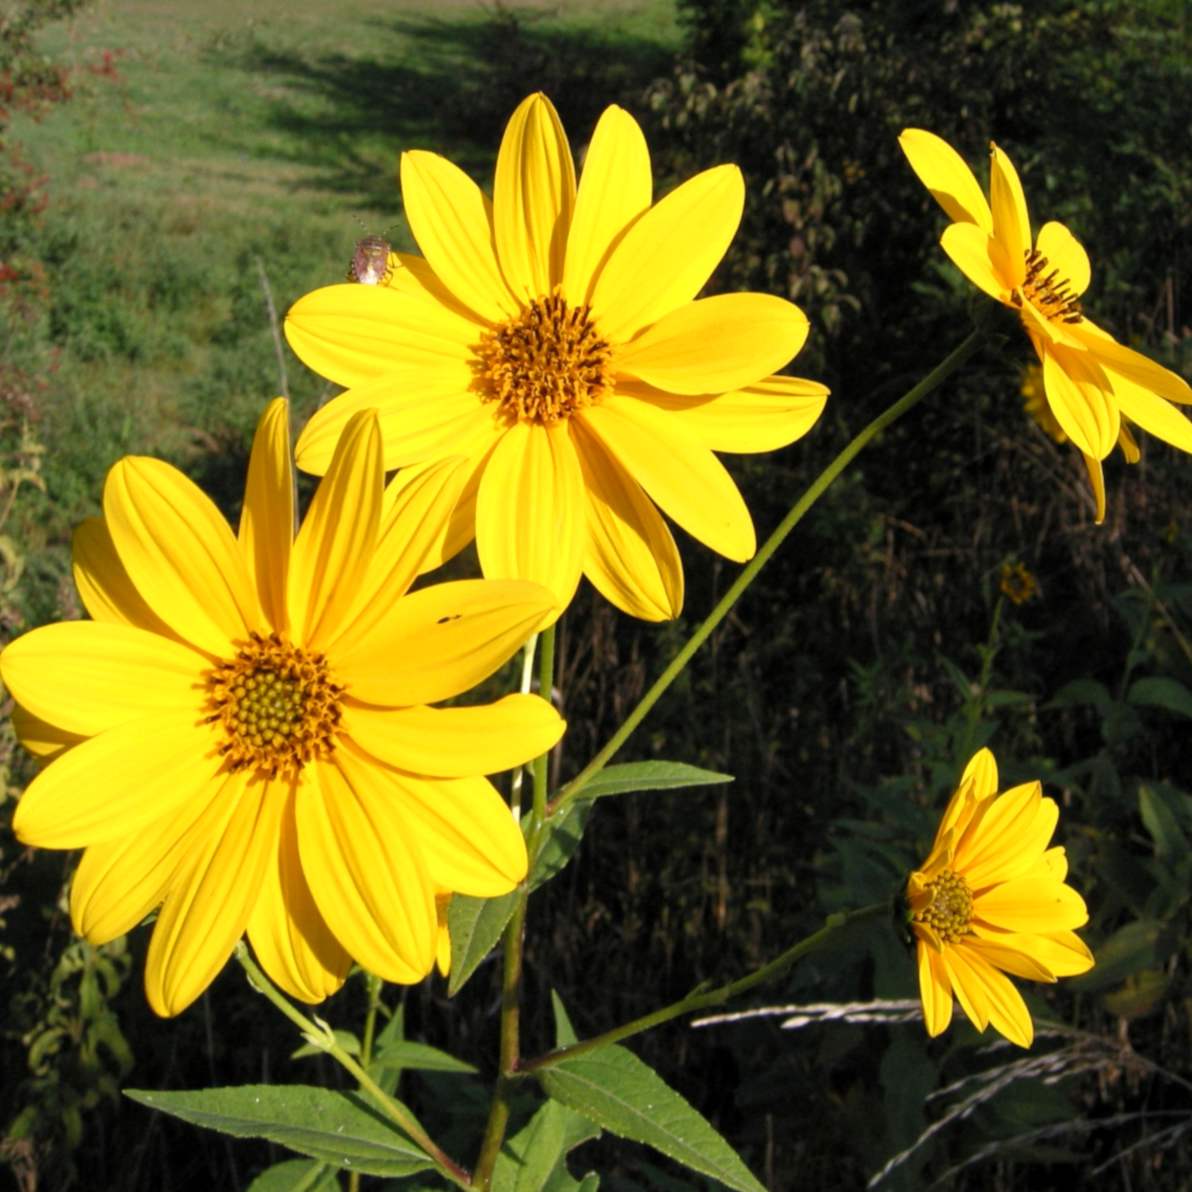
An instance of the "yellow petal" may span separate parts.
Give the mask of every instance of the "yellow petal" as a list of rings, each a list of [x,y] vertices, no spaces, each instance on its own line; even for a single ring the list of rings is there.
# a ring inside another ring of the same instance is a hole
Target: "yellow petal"
[[[347,683],[349,694],[362,701],[387,706],[406,706],[438,702],[470,689],[499,668],[523,645],[530,635],[558,616],[553,596],[542,586],[521,580],[465,580],[425,587],[402,598],[383,622],[348,650],[332,645],[327,652],[333,672]]]
[[[1067,931],[1045,936],[1028,936],[1031,953],[1058,977],[1074,976],[1089,971],[1095,962],[1092,952],[1074,933]]]
[[[1185,452],[1192,452],[1192,421],[1176,407],[1150,389],[1124,374],[1115,371],[1099,359],[1111,387],[1113,398],[1124,415],[1146,431]]]
[[[714,455],[662,412],[642,402],[613,395],[578,416],[624,470],[638,482],[661,510],[706,546],[735,561],[750,559],[757,546],[751,517],[731,477]]]
[[[445,977],[449,976],[451,965],[451,943],[449,931],[449,910],[452,897],[451,893],[436,894],[437,937],[436,950],[436,966],[441,976]]]
[[[9,718],[15,734],[23,747],[40,760],[46,760],[86,739],[83,735],[70,733],[34,715],[19,704],[14,703]]]
[[[972,937],[966,937],[965,945],[978,952],[993,967],[1016,976],[1039,982],[1054,982],[1057,978],[1031,946],[1040,937],[994,931],[983,928],[978,924],[972,924]]]
[[[1085,249],[1066,226],[1056,221],[1048,221],[1040,230],[1035,247],[1048,260],[1049,268],[1058,270],[1061,279],[1065,280],[1071,293],[1078,297],[1087,290],[1091,277],[1091,266]]]
[[[1026,274],[1026,257],[1033,244],[1025,196],[1017,173],[1012,163],[999,147],[991,143],[990,186],[990,203],[993,219],[993,237],[1004,248],[1009,272],[1005,279],[1012,290],[1021,286]]]
[[[476,897],[494,897],[508,892],[527,875],[527,854],[522,834],[506,803],[484,777],[434,778],[403,774],[373,762],[350,746],[339,752],[338,760],[356,787],[367,792],[371,804],[384,808],[393,818],[388,830],[402,835],[417,852],[436,890],[450,890]]]
[[[953,1000],[951,982],[939,951],[923,941],[917,941],[917,967],[921,1002],[926,1029],[930,1037],[935,1037],[946,1030],[951,1021],[953,1012]]]
[[[571,601],[579,581],[586,542],[586,528],[582,476],[566,420],[548,428],[519,421],[509,428],[497,444],[483,469],[477,494],[475,527],[479,560],[485,577],[500,579],[529,579],[553,591],[560,611]]]
[[[982,748],[967,763],[938,827],[933,850],[939,848],[950,833],[954,839],[959,839],[969,825],[973,809],[983,800],[997,792],[998,776],[995,758],[990,750]],[[955,850],[953,844],[949,853]]]
[[[251,575],[254,579],[258,600],[272,628],[284,635],[288,635],[289,625],[286,607],[286,580],[295,528],[293,479],[291,466],[288,404],[284,398],[277,398],[269,405],[259,422],[252,446],[238,536]]]
[[[1108,380],[1087,354],[1075,351],[1061,344],[1046,344],[1042,353],[1044,387],[1049,406],[1062,428],[1080,451],[1097,459],[1104,459],[1116,444],[1120,423],[1120,413],[1110,394]]]
[[[591,299],[592,316],[603,337],[614,343],[627,341],[638,331],[693,299],[703,286],[726,251],[739,225],[744,203],[744,183],[738,167],[727,164],[705,171],[679,186],[634,222],[613,250],[595,282]]]
[[[474,324],[476,316],[454,296],[436,275],[424,258],[414,254],[392,253],[390,257],[390,274],[381,284],[395,291],[424,301],[430,299],[433,303]]]
[[[1014,286],[1009,282],[1012,274],[1007,262],[1006,255],[999,243],[974,224],[953,224],[946,228],[940,240],[941,246],[952,261],[971,282],[990,296],[1007,305],[1012,305],[1011,296]]]
[[[1088,921],[1087,909],[1081,896],[1069,886],[1049,880],[1037,869],[1033,875],[1005,882],[974,896],[973,916],[989,926],[1007,931],[1045,935],[1078,928]]]
[[[1124,420],[1120,425],[1119,432],[1118,445],[1121,449],[1127,463],[1132,465],[1138,463],[1141,457],[1141,453],[1137,443],[1130,431],[1128,426]]]
[[[477,316],[493,324],[516,314],[519,305],[504,280],[494,248],[493,212],[490,201],[464,172],[441,156],[425,151],[408,151],[401,156],[400,173],[404,209],[415,240],[438,279]]]
[[[949,985],[967,1017],[980,1032],[988,1026],[990,1008],[985,983],[975,974],[972,953],[959,953],[954,945],[949,945],[939,952],[939,960]]]
[[[590,302],[593,282],[629,225],[651,206],[652,180],[648,147],[638,123],[627,111],[614,105],[607,108],[599,119],[586,153],[567,244],[562,293],[569,306],[581,306]]]
[[[1085,318],[1074,329],[1083,346],[1093,353],[1102,367],[1116,376],[1122,376],[1159,397],[1181,404],[1192,404],[1192,387],[1181,377],[1139,353],[1119,343],[1110,335]]]
[[[432,549],[427,553],[420,565],[419,574],[434,570],[452,558],[473,540],[475,535],[475,505],[480,478],[491,447],[457,465],[465,478],[455,505]],[[421,469],[435,466],[423,464],[404,469],[395,476],[390,488],[405,490],[404,486],[416,484]]]
[[[957,944],[948,949],[945,956],[956,993],[970,1018],[982,1031],[989,1023],[1013,1044],[1026,1048],[1033,1042],[1033,1022],[1020,994],[1011,982],[972,948]]]
[[[31,714],[70,733],[89,737],[131,720],[171,710],[177,719],[197,721],[202,704],[200,677],[207,664],[205,657],[186,645],[119,622],[72,621],[55,623],[35,629],[10,643],[0,654],[0,674],[13,697]]]
[[[301,867],[319,910],[332,933],[357,962],[384,979],[408,984],[421,980],[433,967],[436,942],[436,923],[433,892],[414,837],[393,803],[356,780],[356,770],[316,761],[303,772],[311,777],[297,792],[296,819]]]
[[[129,624],[164,636],[175,637],[174,633],[152,610],[134,586],[120,559],[103,518],[88,518],[78,525],[72,539],[72,572],[82,603],[94,620]]]
[[[345,701],[341,729],[369,755],[410,774],[455,777],[495,773],[521,765],[549,751],[561,738],[566,723],[546,700],[530,694],[510,694],[493,704],[467,707],[432,708],[424,706],[384,709]]]
[[[259,895],[247,923],[247,933],[258,960],[269,977],[285,991],[302,1002],[315,1004],[339,990],[351,966],[351,958],[335,938],[317,908],[301,868],[294,811],[295,798],[292,792],[286,799],[279,827],[279,840],[267,866]]]
[[[103,493],[105,520],[128,577],[155,613],[185,640],[216,656],[229,655],[231,643],[266,627],[244,560],[229,526],[209,498],[179,471],[162,461],[144,457],[125,457],[110,469]]]
[[[621,468],[581,420],[574,421],[573,432],[586,490],[587,520],[587,546],[583,565],[590,582],[614,605],[630,615],[651,621],[668,620],[678,616],[683,606],[684,584],[681,560],[671,532],[639,485]]]
[[[396,392],[419,382],[423,388],[436,381],[440,389],[465,388],[470,378],[471,347],[487,326],[471,315],[463,315],[427,293],[410,293],[385,287],[341,283],[304,294],[290,309],[285,320],[285,335],[296,354],[312,369],[338,384],[351,388],[387,379]]]
[[[937,135],[922,129],[908,128],[899,135],[899,144],[915,173],[952,220],[974,224],[987,234],[993,233],[993,222],[988,203],[972,171],[956,151]]]
[[[1095,524],[1103,524],[1106,514],[1106,496],[1101,461],[1087,454],[1082,453],[1082,458],[1086,467],[1093,493],[1095,505]]]
[[[790,444],[810,431],[825,407],[829,390],[820,383],[779,374],[739,389],[713,396],[689,397],[668,393],[639,382],[627,381],[617,387],[619,394],[638,398],[665,411],[710,450],[738,453],[770,452]]]
[[[794,305],[773,295],[735,292],[688,303],[660,319],[615,354],[615,368],[665,390],[689,396],[723,392],[754,383],[787,364],[804,344],[809,326],[805,314]]]
[[[966,832],[959,842],[954,857],[954,865],[973,889],[1014,878],[1036,866],[1046,850],[1058,821],[1058,807],[1053,800],[1041,797],[1041,785],[1036,780],[1008,790],[995,800],[977,827]]]
[[[345,429],[327,473],[318,488],[293,547],[287,595],[294,637],[309,649],[320,650],[342,630],[372,558],[378,534],[383,486],[380,432],[375,414],[366,410],[355,416]]]
[[[212,731],[172,712],[126,723],[79,744],[52,761],[28,786],[13,816],[13,830],[22,842],[45,848],[79,848],[133,834],[164,816],[173,815],[191,799],[203,799],[221,763]]]
[[[562,280],[567,234],[576,192],[574,166],[564,130],[552,103],[540,92],[522,101],[507,124],[498,154],[494,183],[493,214],[496,244],[502,271],[512,293],[524,302],[549,294]]]
[[[247,923],[276,845],[279,819],[286,792],[283,785],[250,778],[247,770],[226,775],[220,792],[187,836],[187,855],[173,879],[153,931],[145,963],[145,988],[150,1007],[158,1014],[170,1017],[181,1012],[205,990],[228,960]]]

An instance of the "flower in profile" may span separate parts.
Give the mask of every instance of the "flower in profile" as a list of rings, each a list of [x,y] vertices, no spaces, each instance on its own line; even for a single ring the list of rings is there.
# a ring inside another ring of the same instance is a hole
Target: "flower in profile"
[[[999,794],[996,764],[988,748],[971,758],[942,819],[925,865],[911,874],[906,888],[911,929],[916,939],[920,993],[927,1032],[934,1038],[951,1022],[954,994],[972,1023],[982,1032],[990,1024],[1013,1043],[1027,1048],[1033,1040],[1033,1023],[1024,1001],[1006,974],[1048,982],[1087,971],[1094,964],[1092,954],[1072,930],[1087,922],[1087,910],[1081,896],[1065,883],[1067,865],[1063,847],[1048,847],[1059,817],[1056,802],[1042,796],[1039,781],[1018,786]]]
[[[1033,573],[1020,561],[1006,561],[1001,565],[999,577],[999,589],[1014,605],[1021,605],[1035,598],[1038,593],[1038,583]]]
[[[18,732],[49,763],[27,788],[14,815],[18,838],[41,848],[86,848],[73,881],[70,904],[75,929],[96,944],[125,933],[160,905],[144,972],[148,1001],[162,1015],[178,1014],[210,984],[244,932],[268,974],[294,997],[314,1003],[340,987],[353,960],[389,981],[416,982],[445,954],[436,894],[459,892],[487,897],[508,891],[526,875],[526,851],[509,809],[484,775],[520,764],[555,744],[564,724],[545,700],[521,694],[476,707],[427,707],[465,691],[498,668],[555,610],[549,592],[526,581],[461,581],[407,592],[435,538],[428,525],[452,490],[427,484],[384,493],[377,417],[368,411],[352,419],[295,537],[287,404],[278,398],[263,415],[254,441],[238,535],[196,485],[163,461],[129,456],[110,469],[100,518],[83,523],[74,537],[74,574],[90,620],[52,624],[24,634],[0,653],[0,675],[20,709]]]
[[[953,222],[942,234],[941,246],[961,271],[980,289],[1017,312],[1040,361],[1046,400],[1062,431],[1082,453],[1092,485],[1098,524],[1105,519],[1105,490],[1101,463],[1118,443],[1129,462],[1138,460],[1138,450],[1128,425],[1132,422],[1183,451],[1192,452],[1192,422],[1169,403],[1192,404],[1192,389],[1181,377],[1121,344],[1086,316],[1080,298],[1090,283],[1091,269],[1085,249],[1061,222],[1044,223],[1033,242],[1024,192],[1013,164],[997,145],[991,145],[990,194],[988,202],[974,175],[956,151],[939,137],[922,129],[906,129],[898,140],[913,169]]]
[[[696,299],[735,234],[744,206],[744,180],[732,164],[709,168],[654,203],[648,148],[637,122],[620,107],[608,107],[595,129],[578,185],[563,127],[549,99],[536,93],[521,103],[509,121],[498,155],[492,202],[457,166],[429,151],[406,152],[400,168],[405,214],[423,256],[394,254],[382,285],[333,285],[303,296],[286,315],[286,333],[293,350],[315,371],[348,389],[313,416],[296,445],[299,467],[320,474],[326,467],[339,434],[355,411],[375,406],[380,416],[386,468],[401,468],[406,483],[421,483],[449,457],[460,457],[439,482],[462,480],[461,493],[442,535],[438,557],[447,558],[474,537],[485,576],[536,579],[568,604],[583,573],[615,606],[645,620],[671,619],[682,609],[683,575],[677,547],[659,509],[695,538],[730,559],[743,562],[757,549],[752,520],[736,486],[714,452],[763,452],[787,445],[808,431],[826,404],[827,389],[814,382],[773,374],[788,363],[805,341],[808,321],[796,306],[775,296],[746,292]]]

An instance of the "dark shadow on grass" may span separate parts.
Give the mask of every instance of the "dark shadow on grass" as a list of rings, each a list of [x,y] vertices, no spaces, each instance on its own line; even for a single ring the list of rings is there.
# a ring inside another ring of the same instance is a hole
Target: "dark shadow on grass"
[[[293,159],[316,167],[310,186],[355,196],[360,207],[392,204],[394,175],[379,179],[376,161],[359,150],[375,134],[392,135],[394,159],[406,147],[432,147],[476,175],[488,177],[504,125],[517,103],[532,91],[543,90],[555,104],[575,144],[587,139],[602,109],[617,101],[640,109],[639,96],[650,81],[668,71],[672,50],[662,42],[624,32],[615,26],[560,29],[545,25],[553,14],[496,7],[480,19],[395,18],[371,21],[377,35],[359,55],[280,52],[258,42],[236,56],[236,64],[249,73],[279,78],[303,99],[279,99],[270,123],[294,140]]]

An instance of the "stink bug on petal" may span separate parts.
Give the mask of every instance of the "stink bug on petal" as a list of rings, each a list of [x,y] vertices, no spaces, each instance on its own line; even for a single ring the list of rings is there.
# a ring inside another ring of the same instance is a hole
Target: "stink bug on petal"
[[[349,263],[347,277],[349,281],[370,285],[381,284],[388,280],[391,273],[389,263],[390,245],[388,240],[379,235],[368,235],[358,240],[352,257]]]

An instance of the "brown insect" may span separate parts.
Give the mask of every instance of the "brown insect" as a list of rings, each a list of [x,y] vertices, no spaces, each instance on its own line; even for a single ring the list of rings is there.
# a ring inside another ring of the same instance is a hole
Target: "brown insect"
[[[368,285],[384,284],[392,274],[389,263],[390,247],[389,241],[380,235],[368,235],[358,240],[348,267],[347,280]]]

